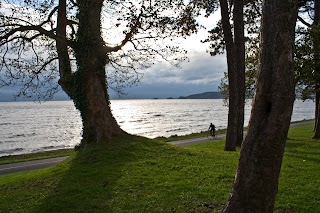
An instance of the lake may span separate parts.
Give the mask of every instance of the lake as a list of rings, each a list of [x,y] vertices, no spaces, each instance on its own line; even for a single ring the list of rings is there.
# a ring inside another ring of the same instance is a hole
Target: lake
[[[25,102],[4,102],[0,103],[0,156],[20,154],[65,148],[72,148],[81,141],[82,125],[80,115],[71,101],[52,101],[43,103]],[[129,133],[152,138],[160,136],[182,135],[207,130],[211,121],[219,129],[227,127],[227,117],[228,109],[221,99],[160,99],[153,100],[112,100],[111,105],[113,113],[120,126]],[[314,118],[314,102],[297,100],[294,105],[292,121],[295,121]],[[247,101],[245,111],[245,125],[247,125],[249,119],[251,107],[251,101]]]

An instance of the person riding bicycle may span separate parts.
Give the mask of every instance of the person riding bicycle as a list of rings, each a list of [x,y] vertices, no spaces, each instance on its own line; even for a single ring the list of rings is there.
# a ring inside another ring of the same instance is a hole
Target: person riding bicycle
[[[214,138],[215,136],[215,124],[214,126],[211,122],[208,130],[212,133],[211,134]]]

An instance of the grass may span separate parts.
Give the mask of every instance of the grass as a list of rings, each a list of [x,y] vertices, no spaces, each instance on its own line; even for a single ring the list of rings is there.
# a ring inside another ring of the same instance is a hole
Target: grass
[[[229,197],[238,161],[239,152],[222,152],[224,145],[222,140],[182,147],[177,147],[155,140],[131,136],[124,138],[120,138],[109,144],[101,144],[76,152],[72,152],[69,158],[55,167],[39,170],[0,176],[0,212],[140,212],[220,212]],[[279,191],[276,203],[276,212],[320,212],[320,183],[318,179],[320,166],[320,143],[311,139],[312,135],[312,125],[292,127],[289,133],[279,185]]]
[[[277,196],[276,206],[279,211],[284,212],[320,212],[320,181],[318,177],[320,169],[320,141],[312,139],[313,133],[313,125],[305,125],[307,126],[293,127],[290,129],[285,151],[281,173],[280,177],[279,192]]]

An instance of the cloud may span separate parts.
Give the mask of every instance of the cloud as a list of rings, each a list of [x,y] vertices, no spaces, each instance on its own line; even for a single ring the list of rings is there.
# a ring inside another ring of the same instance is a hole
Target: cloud
[[[138,99],[149,98],[167,98],[171,97],[175,98],[182,96],[210,91],[217,91],[220,80],[223,76],[223,72],[227,71],[226,56],[224,55],[219,55],[215,57],[212,57],[204,51],[190,51],[189,54],[190,62],[181,64],[181,68],[177,69],[166,63],[159,63],[144,71],[144,77],[138,85],[126,89],[127,95],[120,97],[121,99],[134,98]],[[13,101],[13,94],[16,94],[18,88],[0,88],[0,101]],[[59,100],[68,99],[67,95],[61,90],[54,96],[54,100]],[[110,97],[113,99],[118,99],[119,95],[109,89]]]
[[[196,34],[194,34],[185,39],[177,39],[177,41],[181,47],[188,51],[189,62],[182,63],[180,68],[174,68],[169,64],[164,62],[158,63],[146,70],[142,70],[144,76],[139,85],[127,89],[128,95],[122,98],[159,98],[176,97],[203,92],[212,91],[216,91],[224,72],[227,70],[226,57],[225,55],[219,55],[212,58],[206,51],[209,45],[200,42],[208,37],[208,31],[214,27],[216,23],[217,17],[212,17],[208,18],[200,17],[199,19],[202,24],[205,25],[206,29],[202,29]],[[15,89],[8,89],[0,88],[0,101],[7,100],[12,100],[13,94],[15,94]],[[67,99],[66,93],[60,90],[58,94],[55,95],[55,99]],[[111,97],[117,97],[118,95],[111,91],[110,90]]]
[[[156,64],[147,70],[143,70],[144,76],[142,80],[141,85],[147,86],[158,85],[160,89],[162,85],[169,85],[173,84],[184,88],[187,86],[191,91],[194,86],[196,92],[200,88],[210,88],[210,86],[214,85],[216,90],[227,69],[226,55],[224,54],[213,57],[208,53],[206,51],[209,45],[208,43],[202,43],[200,42],[208,37],[208,30],[212,29],[215,25],[220,16],[219,13],[215,13],[216,15],[208,18],[200,17],[200,22],[207,28],[199,30],[199,32],[190,36],[185,39],[180,39],[177,41],[181,47],[188,51],[189,62],[182,63],[180,68],[175,68],[164,62]]]
[[[203,84],[212,84],[214,81],[219,83],[221,78],[223,77],[223,73],[227,70],[225,55],[220,55],[215,57],[211,57],[210,55],[205,52],[192,52],[189,57],[191,61],[186,63],[181,64],[181,68],[178,69],[170,66],[169,64],[160,63],[144,71],[144,76],[142,82],[145,84],[163,83],[180,84],[196,85]]]
[[[211,91],[217,91],[220,81],[227,69],[226,55],[224,54],[213,57],[205,51],[208,44],[204,44],[200,42],[201,38],[206,34],[203,33],[194,35],[186,39],[182,46],[187,48],[188,52],[189,62],[181,63],[180,68],[176,68],[165,62],[157,63],[148,69],[140,71],[140,72],[144,73],[142,80],[138,85],[127,89],[127,95],[119,98],[164,98],[172,97],[175,98],[182,96]],[[111,98],[118,98],[119,96],[112,91],[110,91]]]
[[[142,82],[142,83],[137,86],[133,87],[127,89],[127,95],[123,95],[119,97],[114,91],[110,90],[109,92],[112,99],[141,99],[150,98],[148,99],[157,98],[167,98],[171,97],[173,98],[177,98],[181,96],[186,96],[192,94],[201,93],[209,91],[217,91],[217,84],[198,84],[200,85],[182,84],[162,83],[146,84]]]
[[[193,51],[189,53],[190,62],[181,64],[181,69],[174,68],[168,64],[163,63],[159,63],[144,71],[144,76],[139,85],[127,89],[127,96],[121,96],[122,99],[131,98],[143,99],[144,98],[167,98],[171,97],[176,98],[182,96],[211,91],[217,91],[221,79],[224,75],[223,73],[227,71],[226,56],[224,55],[220,55],[212,57],[204,51],[203,52],[197,51]],[[112,91],[110,91],[111,97],[114,98],[120,98]]]

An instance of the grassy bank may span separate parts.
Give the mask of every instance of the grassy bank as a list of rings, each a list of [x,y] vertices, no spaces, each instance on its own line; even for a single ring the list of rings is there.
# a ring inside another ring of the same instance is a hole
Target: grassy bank
[[[99,144],[98,146],[77,152],[72,152],[71,156],[64,162],[54,167],[40,170],[0,176],[0,212],[158,212],[219,212],[228,199],[236,169],[239,153],[222,151],[224,146],[223,141],[217,141],[183,147],[177,147],[154,140],[134,136],[120,139],[111,144]],[[320,143],[311,139],[312,135],[312,125],[291,128],[288,138],[281,175],[276,207],[276,212],[320,212],[320,184],[318,180],[320,165]]]
[[[59,157],[72,155],[73,149],[58,149],[60,150],[56,150],[41,152],[27,154],[15,155],[0,157],[0,165],[3,164],[13,163],[25,161],[37,160],[41,159]],[[196,138],[207,137],[208,131],[201,131],[203,132],[189,134],[180,136],[176,135],[173,135],[169,137],[161,137],[155,138],[156,140],[164,142],[168,142],[180,140]],[[219,129],[216,131],[216,135],[222,134],[226,134],[227,130],[228,129]],[[304,120],[292,122],[292,124],[297,124],[312,121],[314,120],[312,119],[308,120]],[[245,127],[244,130],[247,130],[247,127]]]

